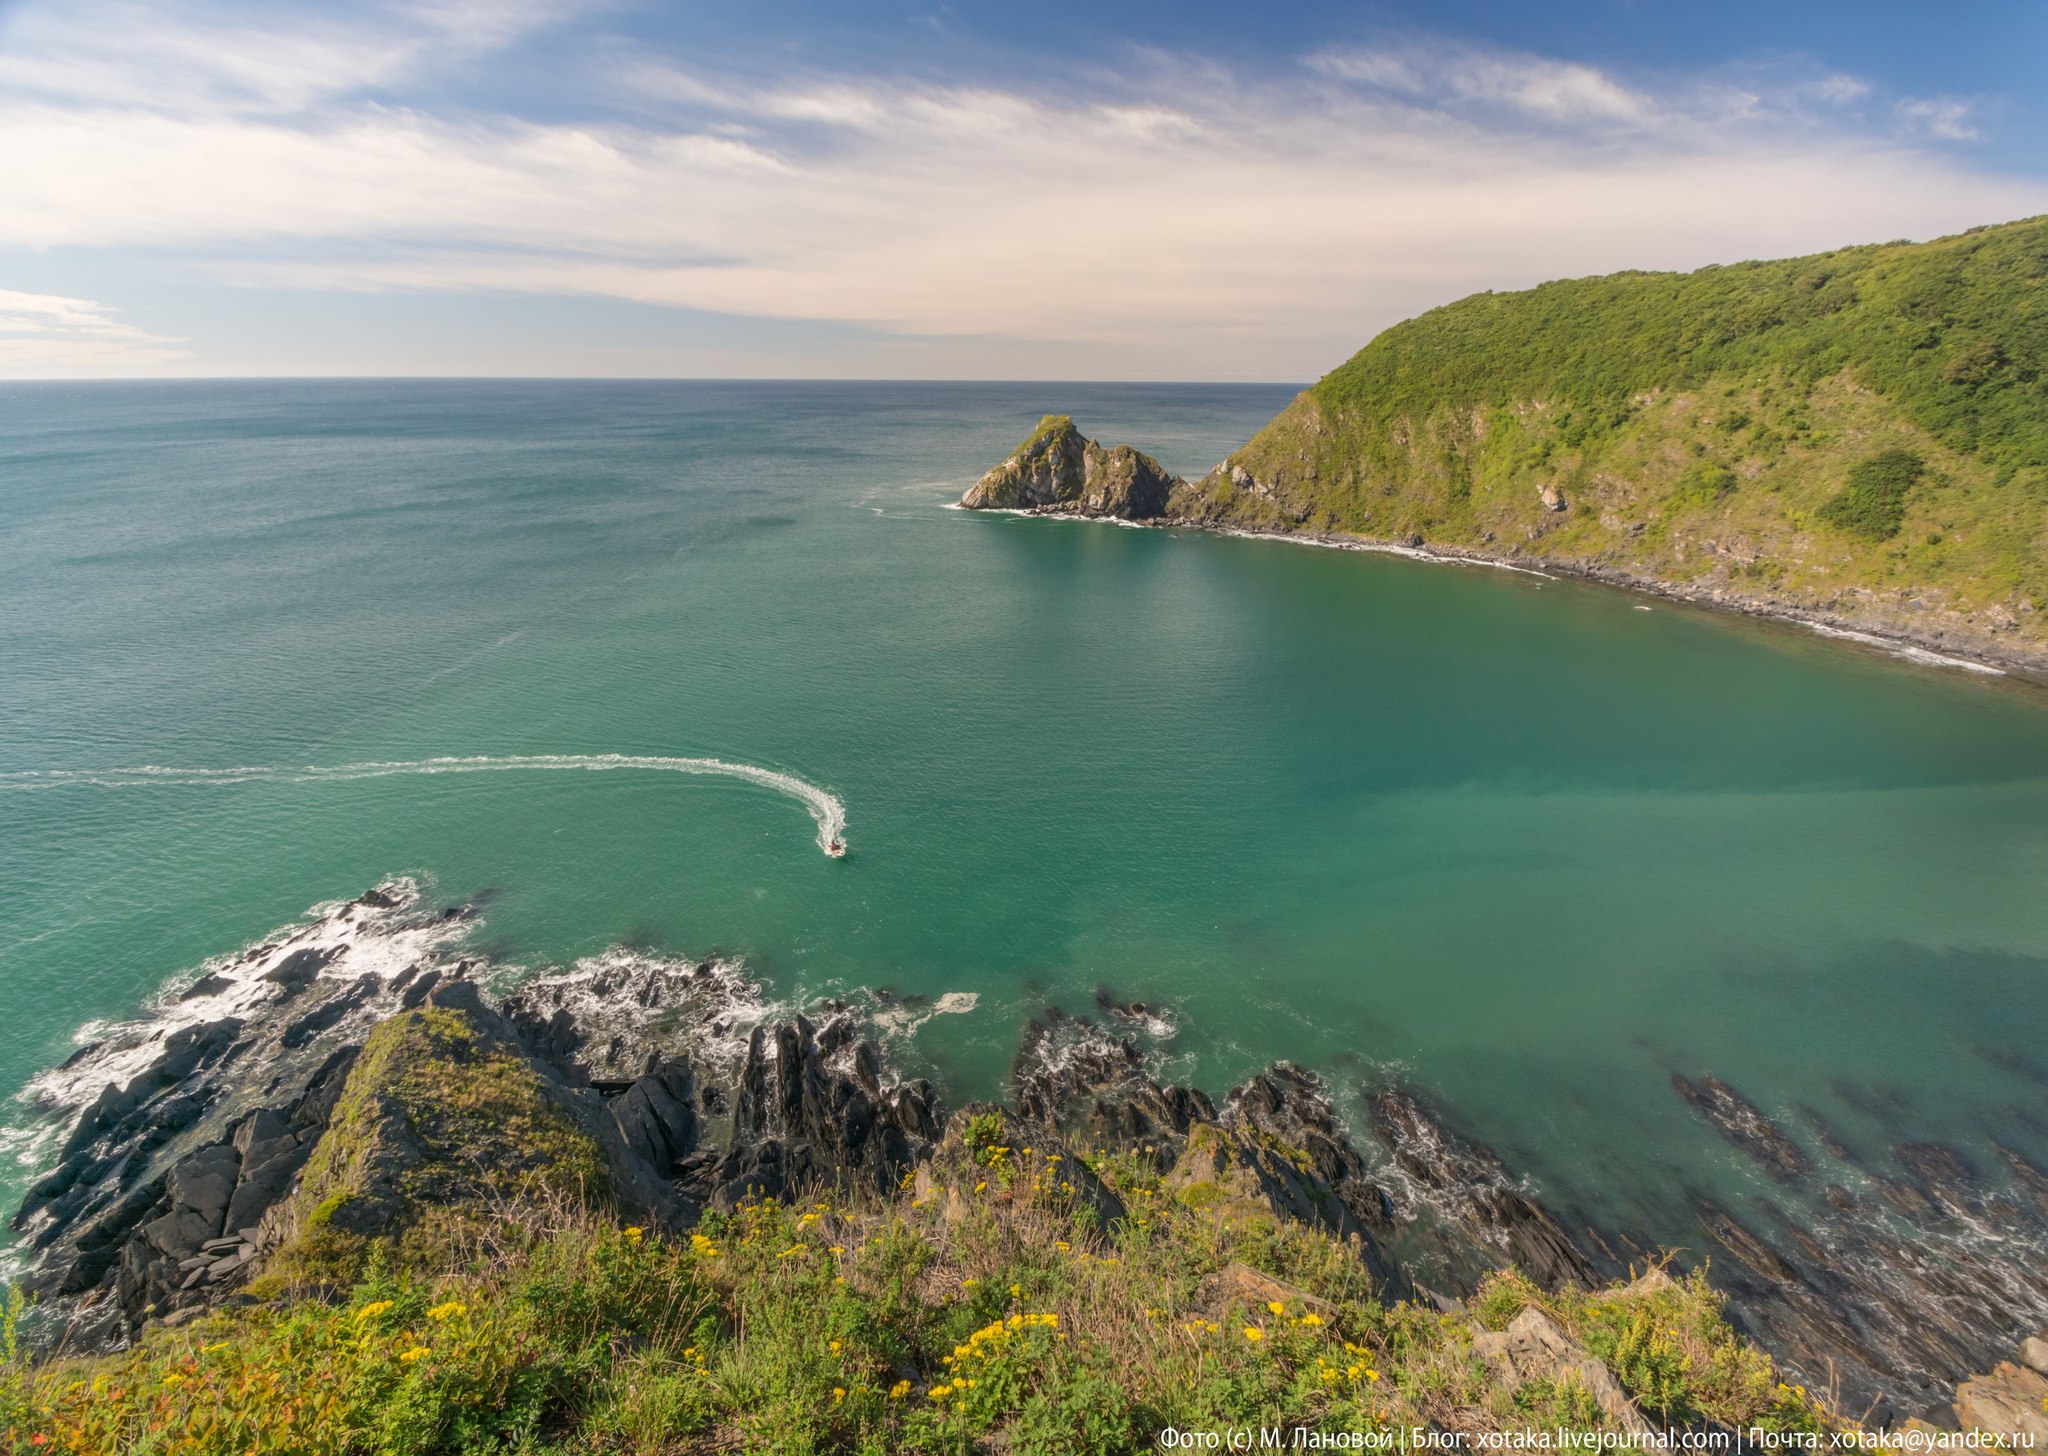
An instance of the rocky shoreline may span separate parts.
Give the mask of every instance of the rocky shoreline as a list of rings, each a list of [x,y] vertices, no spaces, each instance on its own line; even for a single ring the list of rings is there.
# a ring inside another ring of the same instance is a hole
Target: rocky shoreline
[[[1987,634],[1952,626],[1919,627],[1896,615],[1824,609],[1763,594],[1657,578],[1610,563],[1426,542],[1419,536],[1381,540],[1296,527],[1248,526],[1217,514],[1213,502],[1195,486],[1129,446],[1106,448],[1083,436],[1067,416],[1048,416],[1025,442],[963,495],[960,507],[1163,529],[1179,529],[1583,580],[1681,604],[1779,622],[1857,642],[1925,663],[2048,682],[2048,655],[2016,649]],[[1256,492],[1257,482],[1247,478],[1239,486]],[[1551,510],[1571,509],[1560,496]]]
[[[119,1348],[153,1322],[182,1323],[221,1303],[254,1302],[249,1286],[313,1227],[367,1237],[419,1215],[421,1202],[502,1196],[501,1183],[420,1183],[429,1136],[353,1075],[375,1037],[411,1012],[445,1013],[475,1045],[462,1055],[510,1070],[539,1116],[598,1152],[591,1171],[631,1215],[681,1233],[706,1210],[831,1187],[932,1197],[927,1170],[950,1125],[987,1108],[946,1109],[939,1090],[887,1063],[870,1010],[838,1001],[777,1013],[731,964],[612,956],[495,992],[507,971],[463,948],[473,906],[429,907],[410,883],[390,882],[218,965],[150,1020],[112,1032],[37,1083],[49,1119],[70,1119],[53,1161],[12,1220],[30,1262],[21,1283],[37,1298],[31,1337],[73,1351]],[[1588,1288],[1653,1267],[1707,1264],[1739,1324],[1845,1413],[1881,1424],[1958,1422],[1958,1385],[1977,1377],[1984,1402],[2027,1384],[2023,1371],[1994,1369],[2048,1318],[2048,1174],[2008,1148],[1988,1178],[1963,1149],[1902,1143],[1886,1167],[1863,1167],[1817,1122],[1797,1139],[1727,1083],[1674,1073],[1674,1091],[1783,1193],[1746,1217],[1694,1195],[1697,1247],[1672,1252],[1552,1208],[1492,1150],[1451,1126],[1421,1089],[1383,1077],[1361,1086],[1366,1136],[1354,1138],[1321,1076],[1280,1062],[1221,1098],[1158,1080],[1144,1043],[1157,1011],[1101,993],[1085,1013],[1049,1007],[1023,1027],[1004,1117],[1065,1157],[1070,1176],[1105,1228],[1127,1215],[1119,1197],[1087,1171],[1090,1158],[1139,1157],[1190,1205],[1252,1209],[1321,1229],[1351,1248],[1382,1296],[1454,1307],[1488,1271],[1515,1264],[1543,1289]],[[366,1168],[338,1182],[334,1139],[345,1136]]]

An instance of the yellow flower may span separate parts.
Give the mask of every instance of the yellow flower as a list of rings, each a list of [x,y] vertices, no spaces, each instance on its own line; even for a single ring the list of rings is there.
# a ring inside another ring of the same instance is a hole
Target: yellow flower
[[[438,1322],[462,1315],[467,1312],[465,1306],[459,1302],[449,1301],[426,1311],[429,1317]]]
[[[163,1377],[162,1384],[167,1387],[175,1388],[185,1383],[188,1377],[178,1372],[170,1372]]]
[[[974,1190],[975,1194],[979,1194],[986,1190],[987,1184],[986,1180],[979,1181]]]
[[[1263,1340],[1264,1336],[1263,1331],[1255,1327],[1247,1327],[1242,1330],[1243,1337],[1249,1342],[1257,1343]]]
[[[1021,1298],[1021,1285],[1013,1283],[1010,1287],[1010,1293],[1013,1298]]]
[[[829,1349],[834,1353],[838,1353],[842,1348],[842,1341],[835,1339],[829,1342]]]
[[[1283,1302],[1279,1301],[1269,1301],[1267,1307],[1270,1313],[1277,1317],[1285,1315],[1285,1306]]]
[[[1378,1371],[1369,1369],[1365,1372],[1366,1380],[1375,1382],[1379,1380],[1380,1376]]]
[[[400,1357],[401,1361],[409,1364],[428,1356],[430,1352],[426,1347],[416,1346],[403,1353]]]
[[[935,1401],[945,1400],[951,1393],[950,1387],[942,1385],[931,1388],[928,1393],[930,1398]]]
[[[899,1381],[891,1387],[888,1393],[888,1398],[892,1400],[900,1400],[908,1394],[911,1388],[911,1382],[906,1379]]]
[[[623,1232],[625,1238],[630,1241],[636,1243],[644,1237],[644,1229],[638,1226],[628,1226]]]
[[[835,1404],[841,1402],[845,1399],[846,1393],[845,1389],[841,1387],[835,1387],[833,1390],[833,1396]]]
[[[353,1316],[358,1323],[379,1317],[392,1307],[393,1302],[388,1300],[381,1300],[364,1306]]]
[[[1315,1312],[1311,1311],[1304,1314],[1299,1321],[1302,1325],[1311,1327],[1320,1326],[1322,1322],[1321,1318]]]

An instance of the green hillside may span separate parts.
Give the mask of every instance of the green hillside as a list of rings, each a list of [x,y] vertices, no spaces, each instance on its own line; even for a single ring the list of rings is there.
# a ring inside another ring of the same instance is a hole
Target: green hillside
[[[1206,480],[1178,491],[1171,513],[1209,523],[1423,541],[1666,583],[1691,594],[1825,612],[1856,624],[2018,661],[2048,664],[2048,219],[2038,217],[1923,244],[1897,243],[1675,274],[1632,272],[1470,297],[1391,328],[1310,389]]]

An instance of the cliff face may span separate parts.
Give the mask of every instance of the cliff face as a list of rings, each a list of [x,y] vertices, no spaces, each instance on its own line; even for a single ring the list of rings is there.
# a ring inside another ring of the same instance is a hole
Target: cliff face
[[[961,500],[967,509],[1018,509],[1134,520],[1154,520],[1165,513],[1171,491],[1183,483],[1168,474],[1158,462],[1127,445],[1106,448],[1083,436],[1068,415],[1048,415],[1006,461],[986,474]]]

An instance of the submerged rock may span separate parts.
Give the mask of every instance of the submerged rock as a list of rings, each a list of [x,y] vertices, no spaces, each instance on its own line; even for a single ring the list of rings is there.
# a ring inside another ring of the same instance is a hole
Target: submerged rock
[[[1006,461],[987,473],[961,498],[966,509],[1019,509],[1136,520],[1156,519],[1166,512],[1168,496],[1181,483],[1150,457],[1127,445],[1106,448],[1083,436],[1068,415],[1047,415]]]

